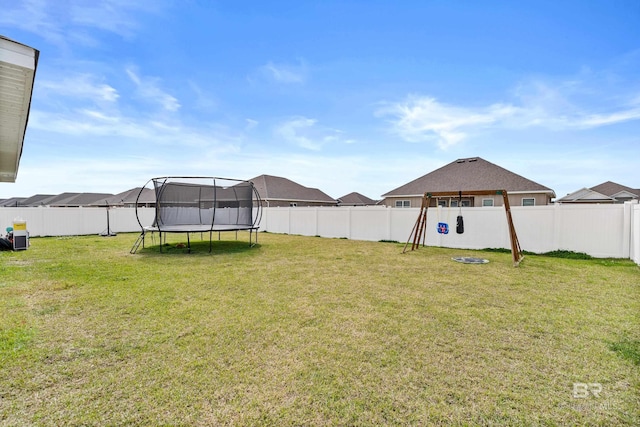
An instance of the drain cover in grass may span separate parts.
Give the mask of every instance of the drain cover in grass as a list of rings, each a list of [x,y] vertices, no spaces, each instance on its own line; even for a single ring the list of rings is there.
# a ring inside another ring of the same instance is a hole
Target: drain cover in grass
[[[463,263],[470,264],[485,264],[489,262],[489,260],[480,258],[466,257],[453,257],[452,260]]]

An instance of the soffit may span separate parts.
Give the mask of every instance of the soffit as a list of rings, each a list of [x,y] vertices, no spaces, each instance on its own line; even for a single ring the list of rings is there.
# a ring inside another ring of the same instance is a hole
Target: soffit
[[[15,182],[17,175],[19,163],[22,152],[25,133],[27,125],[39,52],[32,48],[0,36],[0,182]]]

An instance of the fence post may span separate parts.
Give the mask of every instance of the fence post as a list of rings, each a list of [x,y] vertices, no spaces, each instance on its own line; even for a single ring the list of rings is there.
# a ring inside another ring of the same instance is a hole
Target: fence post
[[[555,203],[553,211],[552,221],[553,233],[553,239],[552,246],[550,250],[560,250],[561,243],[563,240],[561,235],[563,232],[561,225],[562,225],[562,203]]]
[[[623,231],[622,246],[622,257],[627,258],[631,258],[631,242],[632,234],[631,236],[632,224],[632,202],[628,201],[624,202],[623,221]]]
[[[633,220],[631,231],[632,246],[631,253],[632,258],[636,263],[636,264],[640,265],[640,204],[635,204],[632,208],[632,222]]]

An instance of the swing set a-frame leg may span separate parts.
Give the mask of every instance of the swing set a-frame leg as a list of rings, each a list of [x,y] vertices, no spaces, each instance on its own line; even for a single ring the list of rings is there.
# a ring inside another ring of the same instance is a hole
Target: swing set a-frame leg
[[[517,267],[524,257],[519,242],[515,229],[509,202],[506,190],[502,191],[503,199],[509,232],[510,237],[510,241],[512,253],[513,265]]]
[[[431,199],[427,200],[427,196],[425,195],[422,200],[420,212],[418,218],[415,223],[411,233],[404,247],[403,252],[404,254],[406,252],[409,241],[412,241],[411,249],[412,251],[418,248],[421,240],[424,247],[426,240],[426,235],[427,213],[428,205]]]

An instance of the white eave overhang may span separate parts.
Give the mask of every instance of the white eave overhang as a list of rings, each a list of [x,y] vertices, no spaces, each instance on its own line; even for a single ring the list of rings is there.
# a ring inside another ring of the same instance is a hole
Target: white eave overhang
[[[40,51],[14,41],[0,35],[0,182],[15,182],[21,157],[29,114],[36,71]]]
[[[337,204],[338,202],[334,200],[308,200],[304,199],[286,198],[263,198],[260,200],[267,201],[276,201],[291,202],[312,203],[318,203]]]

